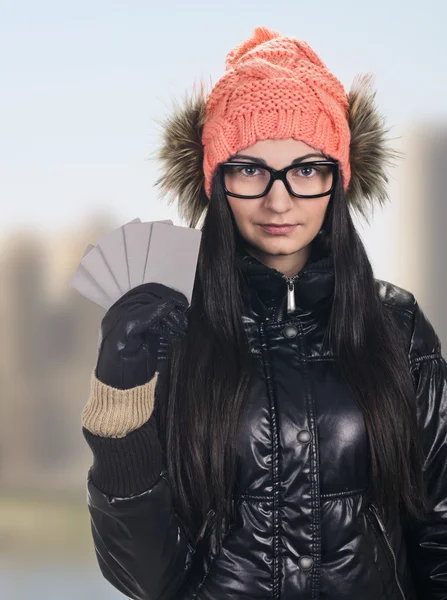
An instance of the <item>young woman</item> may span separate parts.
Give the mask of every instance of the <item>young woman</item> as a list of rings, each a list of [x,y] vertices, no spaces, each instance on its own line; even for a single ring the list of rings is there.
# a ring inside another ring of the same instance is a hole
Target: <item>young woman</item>
[[[386,199],[387,169],[394,157],[367,78],[360,78],[348,94],[308,44],[258,27],[251,38],[228,54],[225,73],[208,95],[199,91],[167,121],[160,157],[165,169],[158,185],[177,198],[179,212],[193,228],[205,213],[192,304],[177,291],[154,282],[130,290],[105,315],[101,328],[102,339],[89,398],[82,415],[83,431],[95,457],[88,475],[88,502],[97,557],[103,576],[125,595],[136,600],[254,600],[337,599],[439,600],[447,598],[447,366],[441,354],[440,340],[410,292],[374,277],[366,251],[353,225],[350,208],[366,215],[369,207]]]

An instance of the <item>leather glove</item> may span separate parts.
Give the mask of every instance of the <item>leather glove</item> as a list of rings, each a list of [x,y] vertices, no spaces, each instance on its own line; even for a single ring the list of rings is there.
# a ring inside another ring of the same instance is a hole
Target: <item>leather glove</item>
[[[162,284],[156,283],[145,283],[131,289],[119,299],[108,309],[101,322],[101,341],[95,373],[97,378],[105,384],[118,389],[128,389],[147,383],[154,375],[157,368],[161,339],[171,341],[179,339],[185,335],[187,328],[187,314],[188,302],[184,294]]]

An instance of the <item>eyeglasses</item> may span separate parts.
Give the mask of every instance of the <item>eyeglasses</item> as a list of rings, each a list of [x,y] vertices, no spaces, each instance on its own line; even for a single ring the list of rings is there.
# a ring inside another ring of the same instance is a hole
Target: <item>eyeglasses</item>
[[[242,161],[231,161],[220,164],[222,181],[225,191],[228,195],[239,198],[252,199],[259,198],[266,195],[270,190],[275,180],[280,179],[284,184],[288,192],[295,197],[310,198],[322,197],[332,192],[335,186],[338,170],[338,162],[323,160],[292,164],[280,170],[276,170],[261,163]]]

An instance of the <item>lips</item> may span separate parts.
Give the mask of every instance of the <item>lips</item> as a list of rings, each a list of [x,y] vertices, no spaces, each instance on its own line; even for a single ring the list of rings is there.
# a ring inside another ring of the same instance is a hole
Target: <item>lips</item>
[[[271,234],[285,234],[291,232],[296,227],[295,225],[291,225],[287,226],[288,225],[280,226],[275,226],[261,225],[262,229],[267,232]]]

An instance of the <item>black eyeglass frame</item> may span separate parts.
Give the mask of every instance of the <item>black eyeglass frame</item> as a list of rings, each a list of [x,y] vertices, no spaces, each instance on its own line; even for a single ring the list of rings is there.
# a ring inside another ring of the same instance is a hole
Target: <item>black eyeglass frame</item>
[[[288,192],[294,197],[307,198],[316,198],[325,196],[329,194],[334,190],[338,176],[338,161],[322,160],[320,161],[311,161],[292,164],[280,170],[276,170],[262,163],[243,161],[229,161],[220,164],[221,181],[226,194],[233,197],[245,199],[257,199],[267,195],[273,185],[274,181],[278,179],[283,182]],[[253,196],[242,195],[231,192],[226,188],[224,166],[247,166],[260,168],[270,173],[270,180],[266,188],[263,193]],[[310,195],[304,195],[295,193],[292,189],[287,179],[287,174],[289,170],[305,167],[320,166],[333,166],[333,179],[331,187],[328,191],[320,194]]]

